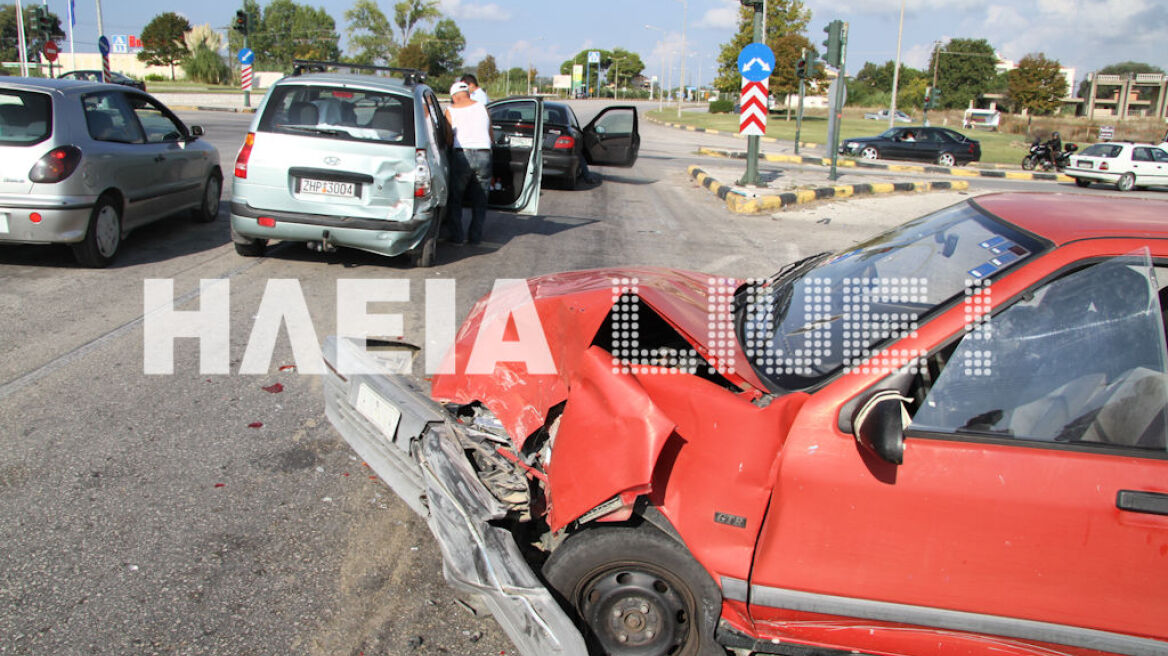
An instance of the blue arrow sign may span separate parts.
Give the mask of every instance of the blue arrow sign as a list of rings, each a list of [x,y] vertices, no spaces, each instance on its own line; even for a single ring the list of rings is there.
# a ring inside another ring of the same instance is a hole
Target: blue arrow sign
[[[255,57],[255,53],[251,49],[245,48],[238,53],[238,59],[241,64],[246,65],[250,65],[254,61]]]
[[[99,37],[98,45],[100,53],[104,56],[108,56],[110,52],[110,42],[104,35]]]
[[[769,47],[761,43],[752,43],[744,47],[737,60],[738,69],[743,77],[752,82],[760,82],[769,78],[774,69],[775,63],[775,56]]]

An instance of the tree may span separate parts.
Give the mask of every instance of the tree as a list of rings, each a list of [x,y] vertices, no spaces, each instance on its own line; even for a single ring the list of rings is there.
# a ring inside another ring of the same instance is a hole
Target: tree
[[[231,70],[218,53],[223,44],[222,36],[207,23],[193,28],[184,35],[183,40],[189,52],[181,64],[187,78],[210,84],[221,84],[230,80]]]
[[[432,77],[437,78],[453,72],[462,67],[463,61],[461,54],[466,44],[466,40],[457,25],[452,19],[444,18],[436,23],[432,33],[420,31],[415,34],[415,39],[421,42],[421,46],[425,55],[426,63],[424,70]]]
[[[1027,135],[1029,139],[1030,124],[1033,114],[1049,114],[1059,107],[1068,90],[1066,80],[1060,71],[1061,65],[1057,60],[1047,59],[1042,53],[1025,55],[1018,63],[1017,68],[1008,72],[1008,95],[1015,107],[1027,110],[1028,118]]]
[[[495,59],[492,55],[488,55],[477,64],[475,72],[476,76],[480,83],[484,85],[495,81],[500,75]]]
[[[425,52],[417,39],[408,44],[398,50],[396,57],[395,65],[399,67],[416,69],[421,70],[426,70],[428,64]]]
[[[0,5],[0,61],[19,61],[18,42],[18,36],[15,5]],[[39,61],[43,38],[37,27],[33,24],[31,6],[26,2],[23,7],[26,42],[26,56],[29,61]],[[53,28],[51,38],[63,37],[64,34],[60,28],[60,19],[53,13],[49,11],[48,16]]]
[[[848,94],[847,99],[849,105],[872,107],[883,107],[891,104],[891,92],[895,63],[891,59],[880,66],[868,61],[853,78],[847,81]],[[901,64],[898,84],[898,106],[909,106],[908,89],[925,76],[924,72]]]
[[[249,17],[249,37],[250,47],[256,54],[255,67],[289,68],[293,59],[337,60],[340,56],[339,41],[335,21],[326,10],[298,4],[292,0],[272,0],[261,12],[256,0],[244,0],[243,9]],[[237,51],[242,45],[242,39],[234,32],[228,37],[232,50]]]
[[[946,108],[964,108],[993,87],[997,73],[996,69],[997,57],[993,48],[985,39],[975,39],[953,38],[944,47],[934,50],[926,73],[932,80],[932,73],[936,65],[937,77],[937,87],[943,91],[940,97],[940,106]]]
[[[193,52],[201,46],[213,52],[218,52],[223,46],[222,36],[209,24],[205,24],[196,26],[183,35],[183,41],[189,51]]]
[[[143,48],[138,54],[138,59],[152,65],[170,67],[172,80],[175,80],[175,66],[188,56],[189,52],[183,38],[186,32],[191,31],[191,25],[187,19],[173,12],[165,12],[154,17],[142,30],[141,37]]]
[[[621,48],[614,48],[610,54],[610,66],[605,69],[605,81],[611,84],[615,84],[617,88],[628,87],[633,78],[641,74],[644,69],[644,64],[638,54]]]
[[[1106,66],[1096,71],[1095,75],[1121,75],[1146,73],[1163,74],[1164,70],[1157,66],[1141,62],[1125,61]],[[1118,91],[1119,87],[1112,85],[1099,85],[1097,93],[1102,98]],[[1084,80],[1078,88],[1077,97],[1086,98],[1091,84],[1089,80]],[[1156,92],[1149,88],[1137,88],[1141,98],[1146,100],[1145,95]]]
[[[401,44],[410,43],[413,32],[420,24],[434,20],[441,16],[436,0],[402,0],[394,5],[394,23],[401,32]]]
[[[392,34],[390,21],[373,0],[356,0],[352,8],[346,11],[344,16],[349,25],[347,31],[349,45],[355,52],[350,59],[353,63],[383,65],[387,65],[393,60],[397,47]]]
[[[805,9],[801,0],[770,0],[767,4],[766,29],[763,40],[776,55],[776,64],[769,81],[769,89],[777,96],[797,92],[798,80],[795,75],[794,68],[803,48],[814,50],[803,34],[810,19],[810,12]],[[730,94],[738,94],[741,89],[741,75],[737,67],[737,57],[743,47],[754,41],[753,24],[754,10],[743,6],[739,11],[737,31],[730,41],[722,45],[718,60],[718,75],[713,85],[720,91]]]

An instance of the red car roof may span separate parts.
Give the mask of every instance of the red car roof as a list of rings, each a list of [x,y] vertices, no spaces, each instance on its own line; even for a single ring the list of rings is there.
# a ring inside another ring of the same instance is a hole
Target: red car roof
[[[993,194],[976,197],[972,202],[990,213],[1031,232],[1046,238],[1058,245],[1083,239],[1127,237],[1148,238],[1168,238],[1168,200],[1160,200],[1099,195],[1030,192]]]

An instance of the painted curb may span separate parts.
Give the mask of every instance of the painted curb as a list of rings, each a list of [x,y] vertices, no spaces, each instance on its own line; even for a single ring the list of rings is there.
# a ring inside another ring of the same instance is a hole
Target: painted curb
[[[929,181],[886,183],[865,183],[824,187],[757,196],[748,196],[716,180],[699,167],[694,165],[687,168],[690,177],[724,201],[730,211],[739,214],[757,214],[829,198],[844,198],[859,195],[870,195],[900,192],[918,192],[969,189],[968,181]]]
[[[984,169],[946,167],[931,165],[912,165],[886,164],[861,160],[839,158],[836,166],[884,170],[899,172],[924,173],[971,177],[1041,181],[1072,182],[1073,178],[1062,174]],[[762,158],[770,162],[790,163],[825,166],[830,166],[831,158],[810,157],[780,154],[763,154]],[[716,157],[746,160],[747,153],[740,151],[728,151],[701,147],[697,154]]]
[[[738,138],[747,138],[736,132],[704,128],[693,126],[662,121],[646,115],[644,118],[649,122],[668,127],[694,132],[732,136]],[[779,143],[784,141],[775,138],[762,136],[759,141],[769,143]],[[809,142],[800,142],[800,147],[808,148],[812,148],[820,146],[820,144]]]
[[[255,113],[256,108],[242,108],[222,107],[204,106],[182,105],[167,105],[167,107],[173,111],[211,111],[235,113]]]

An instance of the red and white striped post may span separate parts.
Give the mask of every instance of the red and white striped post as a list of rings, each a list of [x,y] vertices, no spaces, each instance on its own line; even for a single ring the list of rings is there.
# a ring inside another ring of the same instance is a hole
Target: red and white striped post
[[[109,60],[110,46],[107,36],[101,35],[98,41],[99,53],[100,51],[102,59],[103,83],[110,83],[112,79]]]
[[[252,65],[248,64],[241,67],[241,86],[243,90],[249,90],[252,88],[253,80],[253,69]]]
[[[759,82],[750,81],[743,77],[740,101],[740,134],[748,136],[761,136],[765,134],[768,111],[768,95],[769,79],[765,79]]]

